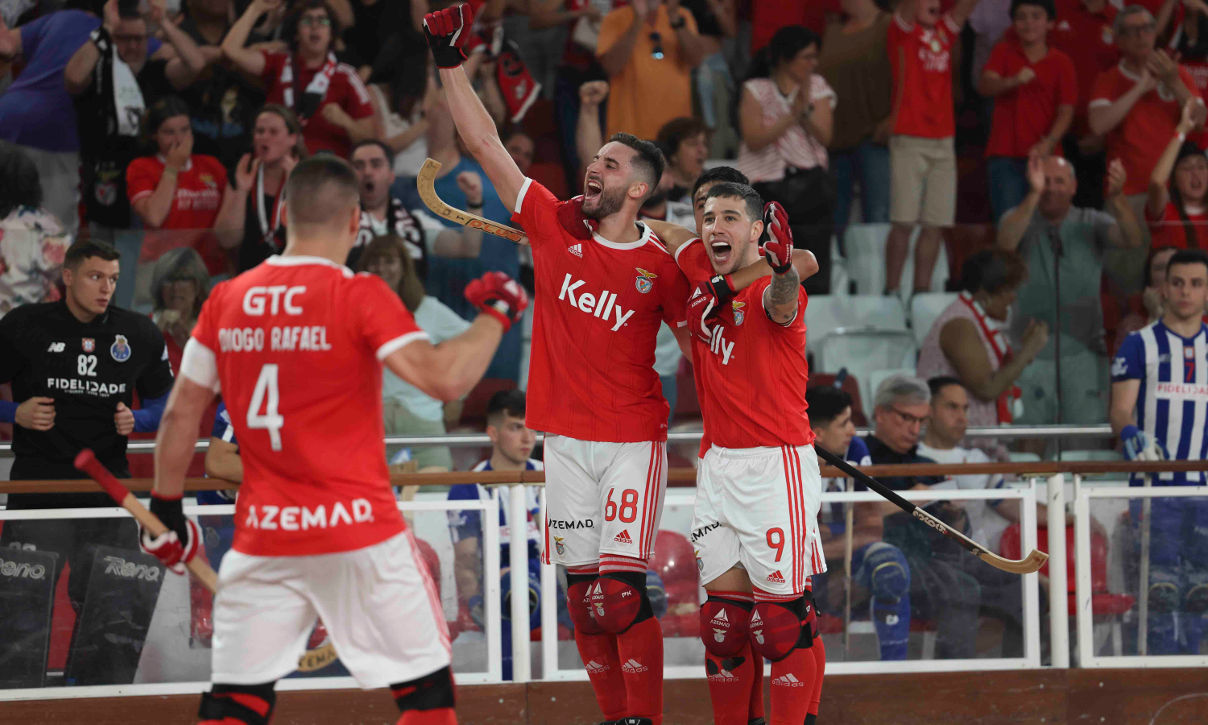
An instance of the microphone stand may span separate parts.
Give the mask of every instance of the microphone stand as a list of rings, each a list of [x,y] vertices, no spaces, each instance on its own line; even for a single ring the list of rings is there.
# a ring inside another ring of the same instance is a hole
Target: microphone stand
[[[1062,404],[1063,398],[1061,380],[1061,339],[1062,335],[1061,316],[1060,275],[1060,266],[1063,255],[1063,244],[1058,225],[1050,225],[1048,234],[1050,243],[1054,256],[1054,338],[1055,368],[1056,398],[1056,418],[1055,423],[1060,424],[1062,420]],[[1058,452],[1060,452],[1060,444],[1058,444]]]

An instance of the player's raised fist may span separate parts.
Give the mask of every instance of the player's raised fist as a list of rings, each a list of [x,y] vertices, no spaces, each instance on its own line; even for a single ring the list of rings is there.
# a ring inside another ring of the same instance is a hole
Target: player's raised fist
[[[524,310],[528,304],[528,295],[521,285],[502,272],[492,271],[486,273],[480,278],[469,283],[465,290],[465,298],[479,310],[496,318],[503,325],[505,333],[514,322],[519,321]]]
[[[183,515],[182,497],[170,498],[161,497],[153,492],[151,496],[150,510],[164,525],[168,530],[157,537],[151,537],[147,531],[140,528],[140,545],[143,550],[152,555],[176,574],[184,574],[186,564],[196,555],[200,538],[198,527]]]
[[[473,11],[466,2],[454,6],[426,14],[423,23],[423,29],[437,66],[441,68],[457,68],[468,58],[464,48],[473,20]]]
[[[767,203],[764,208],[764,223],[769,239],[763,244],[763,254],[768,263],[776,274],[784,274],[792,265],[792,256],[793,244],[792,233],[789,227],[787,212],[781,204],[773,201]]]

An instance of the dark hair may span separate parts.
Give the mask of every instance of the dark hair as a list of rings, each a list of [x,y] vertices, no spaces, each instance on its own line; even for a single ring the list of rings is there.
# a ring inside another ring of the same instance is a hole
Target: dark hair
[[[37,167],[20,146],[0,140],[0,218],[7,217],[13,210],[25,206],[38,208],[42,203],[42,192]]]
[[[526,129],[522,124],[511,124],[505,127],[500,135],[501,141],[505,144],[511,139],[516,136],[523,136],[529,138],[535,145],[536,139]]]
[[[87,239],[74,242],[66,251],[63,264],[64,268],[73,270],[88,258],[97,257],[105,261],[112,261],[120,259],[120,254],[114,247],[104,242]]]
[[[365,247],[357,261],[357,272],[369,272],[369,266],[378,259],[389,254],[397,255],[403,270],[396,293],[410,312],[414,313],[422,303],[425,293],[423,284],[415,270],[415,265],[405,241],[396,234],[391,233],[373,238]]]
[[[609,142],[616,142],[624,145],[636,151],[636,155],[631,163],[636,167],[641,174],[647,177],[648,185],[646,198],[655,193],[665,168],[665,160],[662,153],[656,145],[650,141],[642,139],[627,133],[616,133],[609,138]]]
[[[427,65],[430,57],[426,44],[412,42],[414,37],[401,32],[393,34],[383,42],[373,65],[369,82],[386,86],[389,92],[389,108],[406,120],[410,120],[416,107],[422,100],[426,92],[428,80]]]
[[[299,163],[290,174],[286,184],[286,193],[289,225],[327,224],[337,220],[335,215],[344,209],[356,206],[359,202],[359,187],[354,170],[348,162],[334,155],[325,153],[314,156]]]
[[[926,380],[933,399],[945,388],[952,385],[961,386],[963,389],[963,383],[956,377],[943,375],[945,376],[936,376]]]
[[[338,20],[332,8],[323,0],[300,0],[289,12],[282,23],[282,36],[291,51],[297,51],[297,31],[302,15],[311,10],[321,9],[325,11],[330,22],[331,38],[329,45],[329,50],[335,43],[342,31]]]
[[[303,131],[300,121],[292,109],[280,104],[264,104],[253,117],[252,131],[254,135],[255,120],[261,115],[268,113],[279,117],[287,127],[287,132],[296,136],[296,140],[294,148],[294,155],[300,160],[307,158],[309,154],[303,135]]]
[[[191,314],[194,318],[198,316],[202,305],[208,296],[210,285],[210,277],[206,266],[200,254],[191,247],[179,247],[165,252],[155,263],[152,276],[151,287],[155,310],[163,309],[165,305],[162,293],[162,285],[167,282],[178,281],[193,281],[197,287],[197,294]]]
[[[1169,279],[1169,270],[1176,265],[1197,264],[1201,264],[1208,268],[1208,254],[1199,249],[1182,249],[1175,253],[1168,262],[1167,269],[1167,275]]]
[[[812,425],[819,426],[827,425],[839,416],[844,410],[852,406],[851,396],[845,391],[832,385],[819,385],[807,388],[806,397],[809,418]]]
[[[1013,19],[1018,8],[1022,6],[1034,6],[1039,7],[1045,11],[1049,20],[1056,20],[1057,14],[1053,0],[1012,0],[1010,8],[1009,17]]]
[[[1168,245],[1161,245],[1163,246],[1152,247],[1147,255],[1144,267],[1144,274],[1143,278],[1145,286],[1150,286],[1151,277],[1154,260],[1158,254],[1168,251],[1178,252],[1178,248]]]
[[[755,55],[748,78],[767,78],[781,63],[790,61],[804,49],[816,44],[821,49],[821,38],[813,31],[801,25],[789,25],[781,28],[773,35],[769,43]]]
[[[486,410],[486,418],[489,425],[494,425],[491,420],[498,420],[498,416],[505,413],[513,417],[524,418],[526,411],[526,397],[524,391],[516,389],[498,391],[492,395],[488,402]]]
[[[683,142],[688,139],[707,132],[707,128],[703,122],[693,117],[679,117],[667,122],[659,129],[656,140],[668,158],[676,153]]]
[[[745,204],[747,215],[751,221],[762,220],[763,216],[763,199],[750,185],[722,182],[711,187],[707,194],[705,199],[717,197],[736,198],[742,200]]]
[[[394,159],[394,152],[387,143],[377,139],[364,139],[355,143],[351,149],[348,160],[351,162],[356,151],[362,147],[371,146],[375,146],[381,149],[387,161],[387,165],[393,169]]]
[[[158,154],[158,146],[155,140],[155,136],[162,124],[169,119],[180,116],[191,117],[190,109],[183,99],[174,95],[167,95],[154,102],[148,110],[143,120],[144,137],[150,154]]]
[[[1196,227],[1185,212],[1185,201],[1173,180],[1173,172],[1184,159],[1196,157],[1205,158],[1204,151],[1193,141],[1188,140],[1183,142],[1178,150],[1168,186],[1170,199],[1182,223],[1184,235],[1190,247],[1199,247],[1199,242]]]
[[[717,182],[724,182],[747,185],[750,183],[747,176],[735,168],[728,166],[718,166],[706,170],[698,177],[693,186],[691,196],[694,200],[700,188],[706,184]]]
[[[961,269],[961,289],[971,294],[981,290],[994,294],[1004,290],[1020,286],[1027,277],[1027,268],[1023,260],[1018,254],[999,249],[985,249],[975,253],[964,262]]]

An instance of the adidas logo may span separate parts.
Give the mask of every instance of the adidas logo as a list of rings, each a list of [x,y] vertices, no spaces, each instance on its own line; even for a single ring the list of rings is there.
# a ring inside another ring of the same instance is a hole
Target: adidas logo
[[[647,666],[643,665],[632,658],[630,658],[621,666],[624,673],[636,673],[645,672],[649,669]]]
[[[568,251],[572,254],[580,258],[584,257],[583,256],[582,247],[582,243],[576,243],[568,248]]]
[[[786,673],[786,674],[772,680],[771,685],[775,686],[792,687],[796,688],[806,686],[791,673]]]
[[[625,544],[633,544],[632,540],[629,535],[627,530],[623,530],[614,538],[614,542]]]
[[[738,678],[728,671],[721,668],[717,673],[708,675],[706,680],[717,682],[734,682],[738,680]]]
[[[585,669],[589,674],[594,673],[604,673],[610,671],[609,665],[599,663],[594,660],[590,660],[585,666]]]
[[[779,570],[777,570],[767,577],[767,581],[773,583],[785,583],[785,581]]]

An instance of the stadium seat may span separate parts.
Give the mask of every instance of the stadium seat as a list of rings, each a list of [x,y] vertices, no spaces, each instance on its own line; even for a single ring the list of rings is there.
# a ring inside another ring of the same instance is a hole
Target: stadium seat
[[[514,389],[518,386],[512,379],[484,378],[464,398],[461,416],[459,422],[459,426],[477,430],[485,429],[486,409],[490,399],[497,391]]]
[[[945,309],[957,299],[958,293],[936,292],[929,292],[916,295],[911,298],[910,311],[910,324],[917,345],[921,348],[924,340],[929,333],[934,322]]]
[[[661,529],[656,539],[654,555],[649,565],[651,570],[659,574],[662,579],[667,596],[668,610],[661,622],[664,635],[668,637],[696,637],[699,631],[698,573],[694,549],[687,537],[676,531]]]
[[[843,382],[839,387],[851,396],[852,404],[852,421],[858,427],[864,427],[868,425],[868,420],[864,413],[859,382],[852,375],[845,375]],[[837,378],[837,374],[811,371],[809,375],[809,387],[828,385],[833,385]]]
[[[882,295],[886,285],[885,252],[886,239],[890,229],[890,224],[860,224],[847,226],[844,237],[844,248],[847,254],[845,267],[855,285],[857,294],[872,295]],[[913,256],[918,230],[912,235],[899,289],[902,299],[907,300],[913,292]],[[930,289],[934,291],[944,290],[949,274],[946,245],[942,243],[931,280]]]
[[[879,295],[818,295],[810,298],[805,314],[807,330],[807,349],[817,357],[817,351],[828,336],[837,330],[886,330],[903,331],[907,329],[904,310],[896,299]],[[838,370],[841,365],[830,365],[828,369]]]
[[[830,290],[832,295],[843,296],[850,294],[850,285],[851,279],[847,269],[847,261],[840,253],[837,237],[831,236],[831,255]]]
[[[871,376],[874,371],[901,369],[915,370],[917,356],[913,336],[904,330],[837,330],[823,339],[820,345],[812,346],[818,366],[823,369],[837,369],[845,366],[849,374],[859,381],[861,389],[865,391],[864,410],[868,413],[875,393]]]

